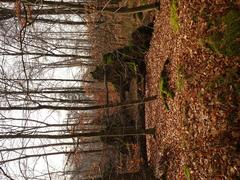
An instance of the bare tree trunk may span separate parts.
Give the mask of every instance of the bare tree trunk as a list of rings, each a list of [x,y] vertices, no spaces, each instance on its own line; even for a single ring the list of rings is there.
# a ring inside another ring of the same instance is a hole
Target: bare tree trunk
[[[46,90],[25,90],[21,91],[0,91],[0,95],[4,94],[5,95],[13,95],[28,94],[51,94],[62,93],[66,94],[71,93],[85,93],[85,91],[83,90],[66,90],[68,91],[64,90],[48,90],[50,91]]]
[[[45,156],[57,155],[64,154],[69,155],[70,153],[70,155],[75,153],[75,151],[61,151],[57,152],[47,153],[37,154],[33,154],[22,156],[15,158],[4,160],[0,161],[0,165],[4,164],[9,162],[16,161],[24,159],[32,158],[37,157],[37,158]],[[95,153],[103,151],[101,150],[89,150],[85,152],[83,151],[82,153]],[[79,152],[81,153],[81,151]]]
[[[15,53],[5,52],[7,53],[1,53],[1,55],[10,56],[14,56],[29,55],[34,55],[42,57],[46,56],[55,57],[69,57],[80,58],[87,59],[91,59],[91,56],[78,55],[72,54],[56,54],[52,53],[54,54],[44,53],[40,53],[24,52],[18,52],[20,53],[16,52],[17,53],[13,52]]]
[[[56,8],[46,9],[35,9],[31,10],[33,15],[54,14],[85,14],[87,10],[86,6],[82,3],[71,2],[55,1],[42,1],[41,0],[42,4],[47,5],[51,7],[55,7]],[[127,7],[117,8],[119,7],[113,8],[107,7],[105,8],[101,7],[97,7],[96,10],[98,11],[114,13],[127,14],[137,13],[140,12],[152,10],[160,7],[159,3],[152,3],[154,4],[149,4],[138,7],[129,8]],[[0,20],[5,20],[11,18],[15,16],[15,14],[14,10],[9,9],[5,8],[0,9],[0,14],[4,15],[0,18]],[[0,2],[13,3],[15,3],[15,0],[0,0]],[[26,2],[30,3],[34,5],[38,5],[35,0],[29,0]],[[70,8],[68,9],[65,8]]]
[[[0,78],[0,80],[9,81],[24,81],[28,80],[32,82],[41,82],[45,81],[44,82],[48,81],[51,82],[49,81],[58,82],[77,82],[90,83],[94,83],[94,81],[85,80],[71,79],[23,79],[19,78],[15,79],[8,79]]]
[[[137,7],[130,8],[126,7],[118,8],[106,8],[102,11],[107,12],[113,13],[124,14],[132,14],[146,11],[150,11],[155,9],[159,9],[160,8],[160,4],[158,3],[152,3],[154,4],[149,4]],[[100,8],[97,10],[101,10]]]
[[[33,149],[44,148],[49,147],[64,146],[76,146],[81,144],[82,145],[91,144],[99,142],[99,141],[92,141],[87,142],[78,142],[80,143],[72,142],[56,143],[46,144],[31,146],[22,147],[14,148],[4,148],[0,149],[0,152],[14,151],[21,150]]]
[[[70,25],[85,25],[93,23],[95,24],[95,23],[99,24],[102,22],[97,22],[81,21],[72,21],[66,20],[54,19],[38,18],[33,21],[37,22],[51,24],[55,24]]]
[[[37,102],[41,104],[42,103],[64,103],[79,104],[94,104],[97,102],[94,100],[82,100],[68,99],[52,98],[49,97],[47,98],[51,100],[37,100]],[[28,100],[24,99],[20,99],[16,101],[20,102],[25,102]],[[29,99],[30,102],[33,102],[31,101],[33,100]]]
[[[120,103],[105,105],[99,105],[83,107],[79,106],[55,106],[47,105],[29,106],[16,106],[4,107],[0,107],[0,110],[36,110],[44,109],[59,110],[80,110],[87,111],[91,110],[106,109],[116,107],[125,107],[139,104],[143,104],[147,102],[155,100],[158,97],[156,96],[152,96],[154,97],[149,97],[142,100],[138,100],[130,102],[124,103]]]
[[[51,134],[12,134],[0,135],[0,139],[65,139],[83,137],[110,137],[129,136],[145,136],[146,134],[150,134],[154,135],[155,133],[155,128],[145,129],[147,130],[141,129],[129,128],[125,128],[123,132],[123,129],[116,129],[112,132],[111,133],[102,131],[96,132],[92,132],[68,134],[53,135]]]
[[[73,9],[57,8],[49,8],[47,9],[35,9],[31,10],[32,15],[53,15],[70,14],[85,14],[85,10],[83,9]],[[0,21],[3,20],[12,19],[10,18],[16,17],[16,14],[14,9],[1,8],[0,11]],[[3,1],[1,0],[0,0],[1,3]],[[9,2],[10,0],[9,1],[7,0]]]

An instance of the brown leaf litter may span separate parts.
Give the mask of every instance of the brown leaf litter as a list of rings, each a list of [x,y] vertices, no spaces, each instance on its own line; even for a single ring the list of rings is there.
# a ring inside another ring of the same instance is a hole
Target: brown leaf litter
[[[178,8],[178,13],[180,28],[179,32],[173,32],[169,24],[170,10],[170,0],[161,0],[161,7],[159,12],[156,17],[153,37],[150,49],[146,59],[147,66],[146,89],[146,96],[151,96],[159,94],[159,81],[165,60],[169,57],[170,63],[167,68],[169,79],[170,88],[176,93],[173,99],[169,98],[167,100],[170,110],[166,111],[161,97],[154,101],[146,105],[146,127],[156,127],[156,138],[150,137],[147,138],[148,150],[150,165],[154,168],[157,179],[165,176],[169,179],[188,179],[186,171],[190,171],[190,179],[236,179],[240,177],[240,110],[239,102],[240,96],[235,93],[231,83],[217,84],[219,77],[228,77],[233,80],[233,83],[240,83],[240,57],[227,57],[216,54],[210,50],[203,47],[199,41],[207,32],[207,23],[201,13],[206,9],[210,10],[211,16],[217,16],[226,10],[229,6],[229,1],[225,0],[185,0],[179,1]],[[176,83],[180,83],[180,89]]]

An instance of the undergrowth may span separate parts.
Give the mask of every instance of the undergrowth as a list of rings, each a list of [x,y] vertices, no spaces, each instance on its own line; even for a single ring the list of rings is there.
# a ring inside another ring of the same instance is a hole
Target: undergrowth
[[[227,69],[225,73],[216,77],[216,79],[212,81],[208,84],[207,89],[213,91],[215,89],[220,88],[220,87],[224,89],[232,87],[231,88],[232,90],[240,96],[240,92],[239,75],[239,69],[235,68],[229,68],[231,69]]]
[[[216,101],[217,101],[221,104],[229,107],[231,109],[227,110],[229,111],[228,116],[226,119],[230,126],[237,122],[238,112],[239,103],[240,91],[240,76],[239,78],[240,69],[236,68],[231,68],[226,70],[226,72],[218,76],[212,81],[208,84],[207,89],[208,92],[215,92],[216,96],[215,95]]]
[[[204,39],[204,45],[209,48],[213,51],[218,54],[221,54],[227,56],[236,56],[240,55],[240,11],[238,10],[233,9],[228,11],[225,15],[208,20],[208,24],[210,25],[209,30],[213,32],[210,35]]]

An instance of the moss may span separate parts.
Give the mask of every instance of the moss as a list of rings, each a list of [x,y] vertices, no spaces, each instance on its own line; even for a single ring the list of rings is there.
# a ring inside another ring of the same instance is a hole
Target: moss
[[[113,63],[113,59],[112,56],[109,55],[109,54],[105,54],[107,55],[103,56],[103,64],[108,65],[112,64]]]
[[[134,62],[128,62],[126,63],[130,71],[134,74],[136,74],[138,69],[138,65]]]
[[[164,105],[167,111],[168,109],[169,111],[169,107],[167,103],[167,98],[169,98],[173,99],[174,97],[174,93],[170,90],[169,83],[168,84],[169,78],[167,72],[166,67],[169,62],[169,59],[167,59],[164,65],[164,67],[161,73],[160,79],[159,82],[159,92],[162,99],[163,99]]]
[[[191,176],[190,169],[188,166],[184,166],[184,173],[186,180],[191,180]]]
[[[170,25],[174,32],[178,32],[180,28],[178,15],[177,11],[178,9],[178,5],[177,0],[171,0],[170,9]]]
[[[173,98],[174,96],[173,92],[169,90],[168,83],[168,81],[166,77],[161,77],[160,80],[159,87],[160,93],[163,97],[164,96],[168,97]]]
[[[207,91],[209,92],[213,92],[218,95],[216,96],[217,100],[218,101],[223,104],[225,104],[230,95],[231,96],[235,98],[231,98],[232,100],[233,105],[236,97],[237,99],[240,95],[239,73],[240,73],[239,69],[235,68],[229,68],[231,69],[227,69],[225,73],[216,77],[213,81],[209,82],[206,88]],[[232,92],[229,92],[229,89],[232,89]]]
[[[221,17],[216,18],[210,21],[209,24],[211,24],[210,29],[215,29],[209,36],[204,39],[205,45],[213,51],[218,54],[221,54],[227,56],[236,56],[240,55],[240,11],[236,10],[229,10],[226,14]]]
[[[141,5],[146,5],[148,3],[147,0],[140,0]]]
[[[231,125],[232,125],[234,121],[235,123],[238,116],[239,99],[240,93],[240,78],[239,73],[240,75],[240,69],[238,68],[229,68],[222,74],[218,76],[208,84],[206,88],[207,92],[213,92],[215,95],[214,99],[211,100],[213,101],[217,101],[226,106],[230,107],[228,115],[226,119],[230,126]]]

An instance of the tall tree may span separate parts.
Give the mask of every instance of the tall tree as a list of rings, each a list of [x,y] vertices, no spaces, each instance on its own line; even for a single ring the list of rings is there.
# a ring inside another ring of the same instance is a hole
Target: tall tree
[[[48,8],[32,9],[31,12],[32,15],[47,15],[68,14],[85,14],[89,11],[86,7],[86,4],[81,2],[80,3],[74,2],[54,1],[40,1],[42,2],[37,4],[35,0],[29,0],[26,2],[21,2],[27,5],[31,6],[34,8],[34,6],[41,7],[42,5],[46,5],[50,7],[51,8]],[[122,8],[114,7],[116,8],[110,7],[96,7],[96,11],[115,13],[128,14],[141,12],[145,11],[149,11],[154,9],[159,8],[159,3],[152,3],[154,4],[149,4],[138,7],[129,8],[127,7],[120,7]],[[1,16],[0,20],[6,20],[15,17],[15,13],[13,9],[3,8],[1,8],[0,12]],[[1,0],[0,2],[9,3],[14,3],[17,1],[13,0]]]

